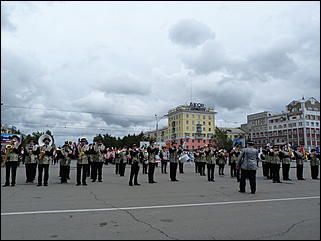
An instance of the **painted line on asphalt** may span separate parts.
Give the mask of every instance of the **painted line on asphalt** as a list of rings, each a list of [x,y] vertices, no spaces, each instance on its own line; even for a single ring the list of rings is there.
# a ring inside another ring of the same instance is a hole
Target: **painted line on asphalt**
[[[85,209],[63,210],[59,210],[37,211],[15,212],[4,213],[1,213],[1,216],[21,215],[34,214],[42,214],[65,213],[88,212],[116,211],[127,210],[151,209],[171,208],[186,207],[206,206],[217,205],[239,204],[248,203],[273,202],[282,201],[284,201],[305,200],[312,199],[320,199],[320,196],[313,196],[311,197],[306,197],[286,198],[276,199],[254,200],[237,201],[219,202],[206,203],[190,204],[183,204],[171,205],[149,206],[133,207],[113,208],[109,208],[89,209]]]

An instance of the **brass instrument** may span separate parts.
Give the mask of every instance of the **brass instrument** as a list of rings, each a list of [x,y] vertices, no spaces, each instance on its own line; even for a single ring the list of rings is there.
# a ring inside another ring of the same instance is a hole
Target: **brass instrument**
[[[9,144],[6,146],[6,151],[3,162],[1,164],[2,167],[4,167],[9,158],[9,156],[11,152],[11,151],[13,148],[13,146]]]
[[[49,139],[50,141],[49,145],[47,146],[51,146],[53,143],[53,139],[50,135],[46,134],[44,134],[39,137],[38,143],[40,147],[40,152],[39,159],[42,160],[43,160],[43,159],[45,155],[46,144],[44,141],[45,139]]]
[[[290,146],[290,144],[288,144],[288,150],[290,154],[290,156],[293,160],[295,157],[294,153]]]
[[[302,147],[303,156],[303,160],[306,161],[308,160],[308,155],[309,155],[305,149],[306,148]]]
[[[79,155],[80,160],[85,154],[82,150]]]

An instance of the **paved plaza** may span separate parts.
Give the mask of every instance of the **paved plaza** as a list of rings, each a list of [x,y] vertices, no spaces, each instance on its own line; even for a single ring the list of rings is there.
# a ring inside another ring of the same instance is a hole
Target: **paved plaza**
[[[142,185],[130,187],[128,184],[130,168],[126,168],[125,178],[115,175],[114,165],[105,166],[103,170],[103,183],[91,183],[88,178],[88,186],[75,186],[75,179],[76,171],[74,162],[71,171],[71,179],[68,184],[60,184],[58,177],[59,165],[50,166],[49,187],[36,187],[36,184],[25,184],[25,169],[22,165],[17,172],[17,186],[1,188],[1,239],[48,239],[52,240],[65,239],[219,239],[301,239],[320,240],[320,181],[311,179],[309,166],[305,167],[304,173],[305,181],[296,181],[295,168],[291,168],[291,177],[293,181],[287,181],[280,184],[273,184],[271,180],[264,180],[261,167],[258,169],[257,182],[257,191],[255,195],[250,194],[248,181],[245,194],[238,193],[238,184],[236,180],[231,178],[229,174],[229,167],[225,168],[225,176],[219,176],[217,167],[215,167],[215,182],[209,183],[206,178],[195,173],[193,167],[187,164],[183,174],[178,174],[179,182],[169,182],[169,174],[161,174],[159,167],[155,172],[155,180],[159,183],[151,184],[147,183],[147,175],[142,175],[140,168],[139,181]],[[5,169],[1,167],[1,184],[5,182]]]

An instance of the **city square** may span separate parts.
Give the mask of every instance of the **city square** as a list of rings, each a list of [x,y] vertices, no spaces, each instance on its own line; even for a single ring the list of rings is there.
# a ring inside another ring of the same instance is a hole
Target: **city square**
[[[50,179],[48,187],[38,187],[34,184],[24,184],[24,167],[19,168],[16,187],[1,188],[1,235],[2,239],[134,239],[220,239],[224,240],[239,239],[246,240],[275,239],[316,240],[320,238],[320,180],[311,180],[309,166],[305,167],[305,181],[299,181],[295,179],[295,168],[291,168],[291,182],[286,181],[280,184],[273,184],[271,180],[265,180],[262,176],[262,169],[258,168],[256,195],[251,195],[247,184],[247,193],[238,193],[238,183],[229,176],[229,168],[226,168],[224,176],[218,176],[216,170],[214,183],[207,182],[205,177],[195,174],[193,167],[186,163],[184,174],[178,174],[179,183],[170,183],[168,175],[159,173],[161,168],[157,168],[155,178],[158,183],[154,184],[148,184],[146,175],[140,175],[139,179],[142,186],[128,187],[128,167],[124,178],[115,175],[113,165],[104,166],[102,183],[90,183],[85,187],[75,187],[75,166],[72,167],[70,184],[60,184],[58,177],[58,167],[53,165],[50,169]],[[2,168],[1,179],[3,183],[4,173]],[[247,232],[250,226],[251,232]]]

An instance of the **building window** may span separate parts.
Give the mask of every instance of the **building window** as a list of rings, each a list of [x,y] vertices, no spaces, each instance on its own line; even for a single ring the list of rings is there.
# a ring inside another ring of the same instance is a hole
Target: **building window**
[[[186,120],[186,124],[189,124],[189,122],[190,121]]]
[[[299,122],[299,126],[302,126],[304,124],[301,122]]]
[[[189,116],[189,114],[186,114],[186,118],[190,117]]]
[[[194,129],[194,125],[192,128],[193,132],[195,128]]]
[[[317,121],[316,123],[316,127],[319,127],[319,123]]]
[[[206,125],[205,121],[203,121],[203,125]]]
[[[200,143],[200,140],[198,140],[198,143]]]
[[[209,128],[209,131],[211,131],[211,128]]]
[[[203,139],[203,143],[206,143],[205,139],[204,141]]]
[[[192,114],[192,118],[194,118],[194,114]]]
[[[211,125],[211,122],[209,122],[209,125]]]
[[[203,127],[203,131],[206,131],[206,129],[207,128]]]
[[[314,126],[314,122],[311,122],[311,126]]]
[[[187,125],[186,130],[189,130],[189,126],[188,127]]]
[[[309,122],[306,122],[306,126],[309,126]]]
[[[200,119],[200,115],[198,115],[198,119]]]
[[[206,117],[204,114],[203,117],[204,121]]]
[[[293,122],[292,127],[296,127],[296,123],[294,123]]]
[[[192,121],[193,126],[194,125],[194,121]]]
[[[194,139],[192,139],[192,143],[194,143]]]

